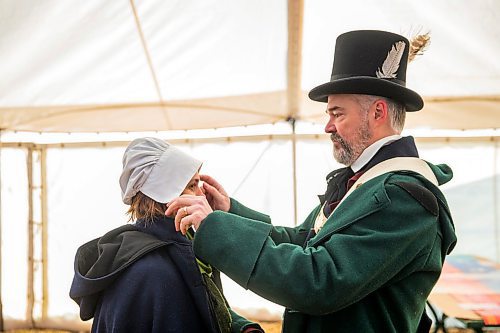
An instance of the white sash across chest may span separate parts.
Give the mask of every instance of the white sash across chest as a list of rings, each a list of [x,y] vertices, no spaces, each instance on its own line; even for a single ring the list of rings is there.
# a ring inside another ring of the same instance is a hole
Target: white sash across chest
[[[397,157],[383,161],[377,164],[365,172],[361,176],[352,186],[329,216],[332,216],[334,211],[340,206],[351,193],[357,189],[364,183],[376,177],[389,172],[400,171],[413,171],[423,176],[435,185],[438,186],[438,182],[434,174],[428,164],[424,160],[413,157]],[[314,228],[316,234],[319,232],[328,219],[324,214],[323,209],[326,202],[320,209],[315,221]]]

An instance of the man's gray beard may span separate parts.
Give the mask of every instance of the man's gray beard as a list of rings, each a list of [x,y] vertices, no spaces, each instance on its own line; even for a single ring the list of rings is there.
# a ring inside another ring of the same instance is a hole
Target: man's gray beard
[[[363,127],[360,127],[355,139],[358,142],[354,143],[350,143],[346,141],[336,133],[332,133],[330,137],[331,137],[332,141],[338,142],[341,146],[341,149],[337,149],[333,145],[333,153],[334,157],[337,162],[342,164],[348,166],[352,165],[358,158],[364,150],[368,147],[368,143],[371,138],[371,134],[368,127],[368,123],[364,123]]]

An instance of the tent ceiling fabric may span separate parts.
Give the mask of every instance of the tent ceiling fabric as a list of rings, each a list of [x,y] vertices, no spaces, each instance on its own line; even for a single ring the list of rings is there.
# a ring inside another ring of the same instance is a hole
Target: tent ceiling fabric
[[[2,109],[2,121],[6,124],[10,124],[18,130],[33,131],[40,129],[49,132],[86,132],[151,131],[173,129],[177,130],[228,127],[239,125],[265,124],[278,122],[286,117],[285,92],[277,93],[266,93],[182,101],[174,101],[161,104],[157,102],[108,105],[54,106],[27,108]],[[270,104],[276,107],[272,112],[265,112]]]
[[[329,79],[336,36],[346,31],[358,29],[382,29],[410,36],[419,31],[431,31],[431,45],[425,53],[409,65],[407,86],[422,94],[426,103],[424,110],[408,117],[408,127],[459,129],[500,128],[500,64],[496,59],[500,51],[500,27],[497,23],[500,15],[500,2],[494,0],[475,2],[464,0],[433,1],[355,0],[347,2],[324,0],[303,0],[303,13],[288,9],[288,1],[245,0],[167,1],[114,1],[2,0],[0,6],[0,129],[53,132],[136,131],[209,128],[269,123],[285,120],[292,112],[300,120],[323,121],[324,105],[307,100],[307,91]],[[293,61],[301,60],[301,70],[294,74],[287,66],[288,44],[302,45]],[[289,82],[298,79],[302,92],[299,104],[287,90],[298,85]],[[303,23],[302,30],[287,22],[289,17]],[[288,27],[293,27],[296,41],[288,39]],[[134,6],[144,39],[143,45],[134,14]],[[148,53],[158,84],[158,92],[148,61]],[[300,0],[288,0],[295,5]]]

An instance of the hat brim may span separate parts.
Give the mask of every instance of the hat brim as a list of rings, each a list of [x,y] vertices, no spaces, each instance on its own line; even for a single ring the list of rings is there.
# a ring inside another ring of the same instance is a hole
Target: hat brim
[[[329,95],[342,94],[361,94],[372,95],[390,98],[405,105],[407,111],[411,112],[421,110],[424,104],[422,97],[417,93],[399,84],[383,79],[371,77],[359,77],[339,79],[334,81],[323,84],[312,89],[309,93],[309,98],[315,101],[327,103]]]

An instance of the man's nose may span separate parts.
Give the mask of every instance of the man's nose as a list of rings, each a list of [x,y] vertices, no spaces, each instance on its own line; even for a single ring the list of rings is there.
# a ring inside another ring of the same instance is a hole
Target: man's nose
[[[332,133],[336,132],[336,127],[333,120],[330,118],[328,122],[326,123],[325,128],[325,132],[328,133]]]

